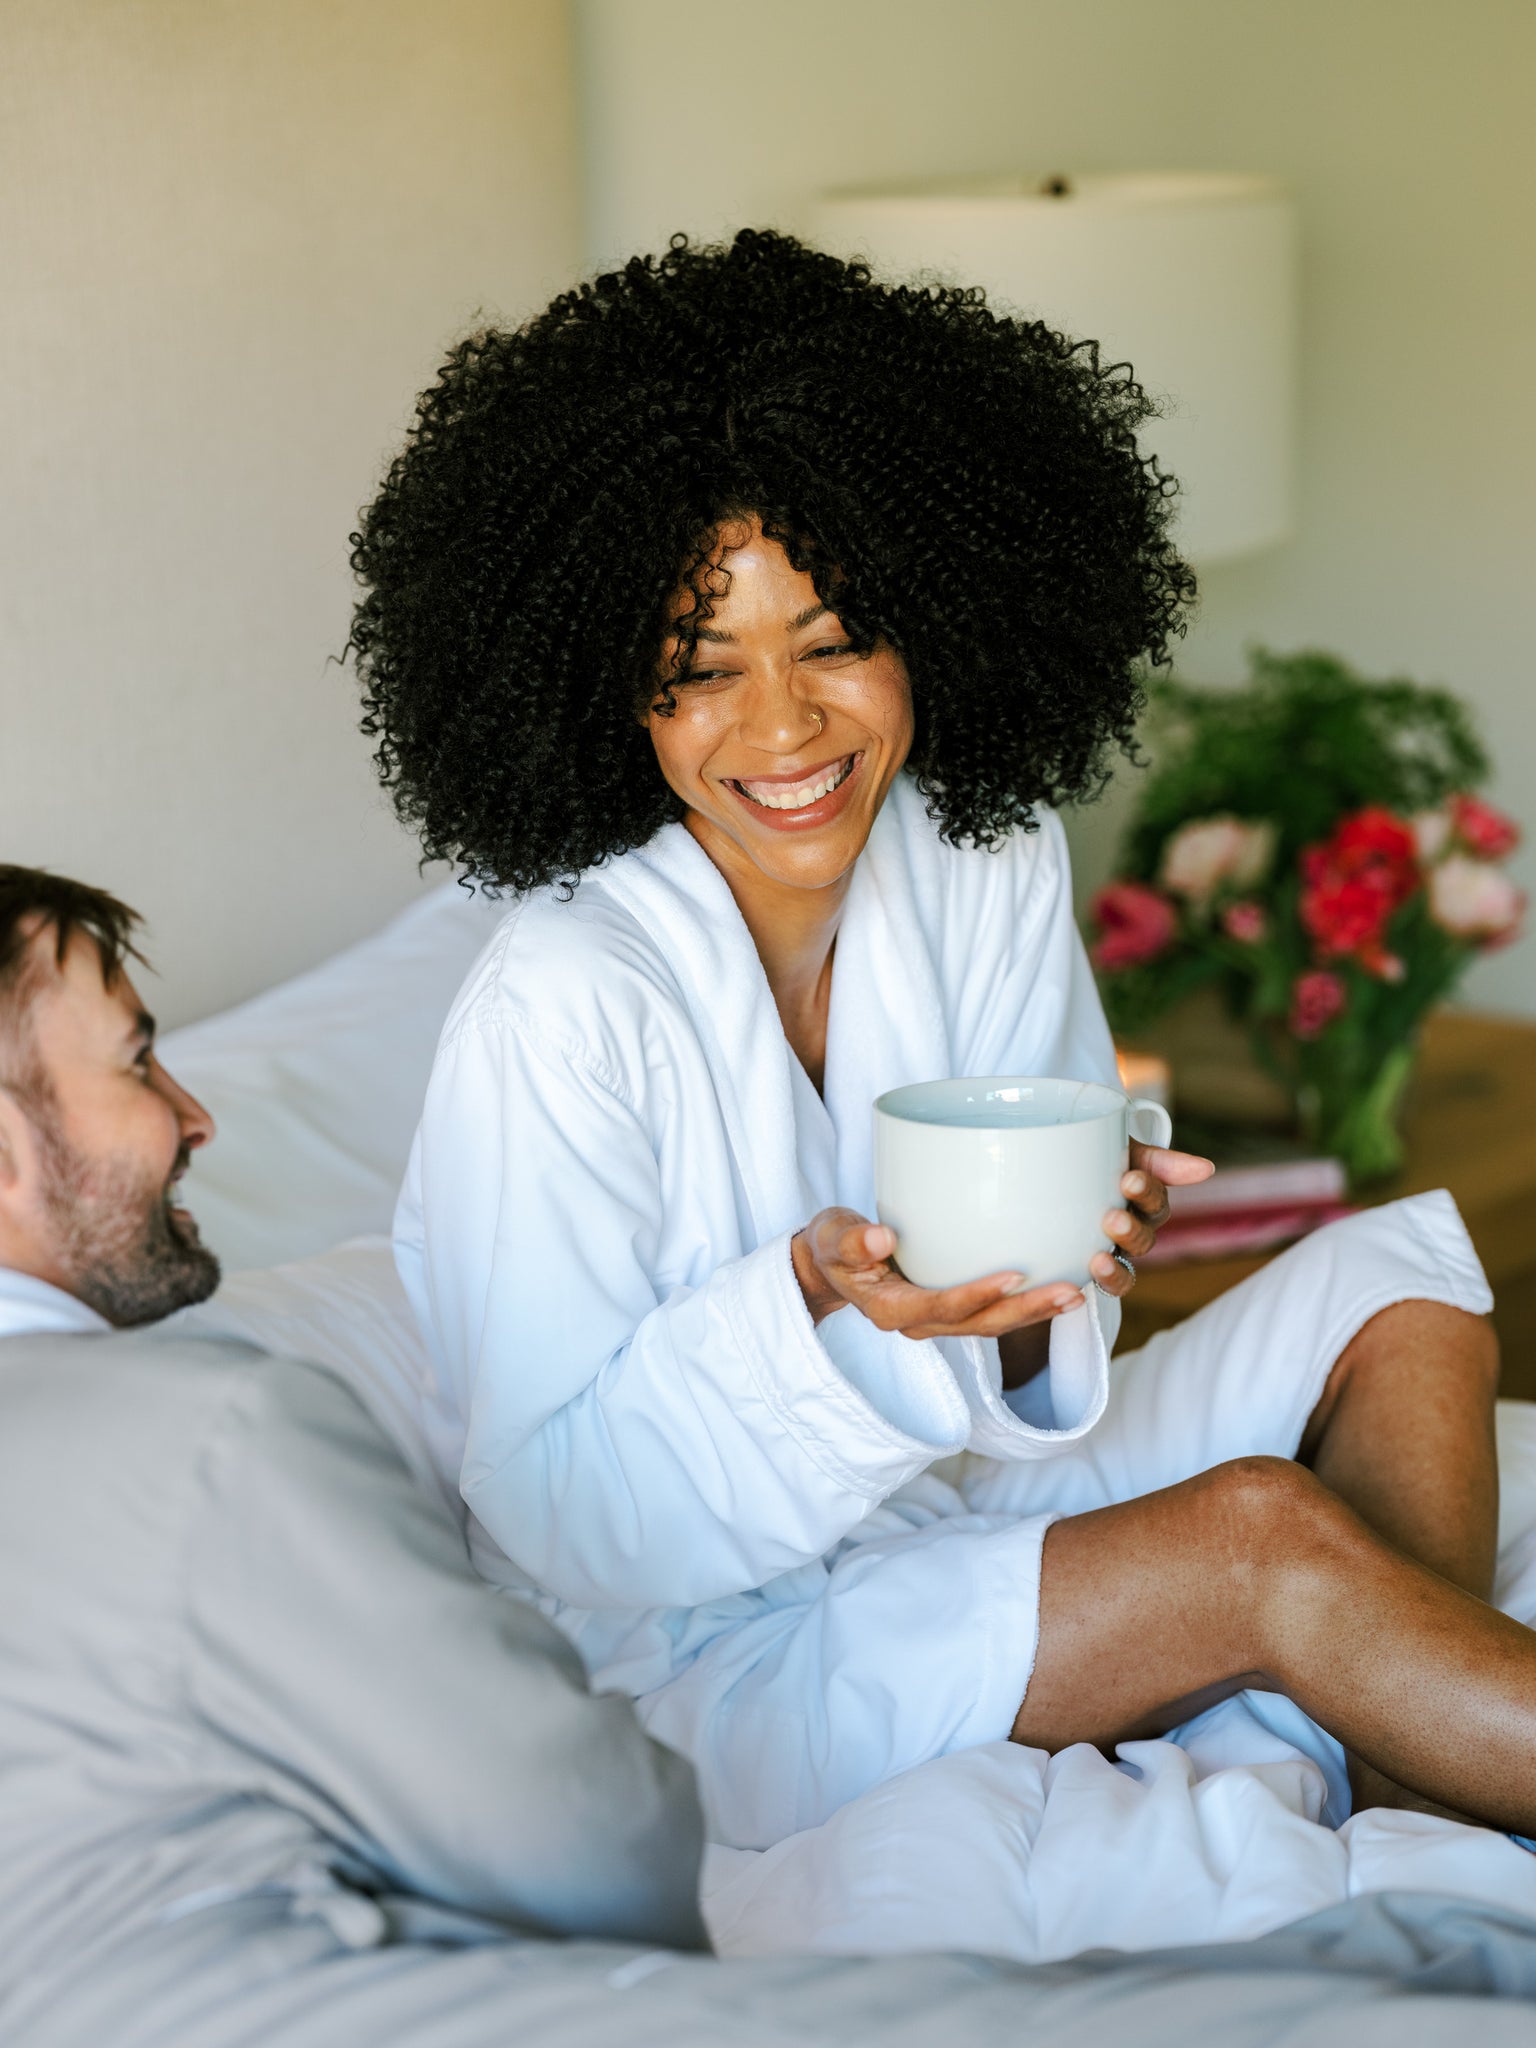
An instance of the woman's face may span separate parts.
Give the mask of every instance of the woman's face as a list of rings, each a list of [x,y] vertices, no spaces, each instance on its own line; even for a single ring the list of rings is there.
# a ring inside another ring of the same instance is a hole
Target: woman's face
[[[711,618],[699,632],[691,665],[674,685],[677,709],[668,717],[651,708],[646,720],[663,777],[687,807],[686,824],[727,877],[747,878],[749,868],[774,881],[809,890],[829,886],[848,874],[867,840],[875,818],[910,749],[913,735],[911,696],[904,664],[883,642],[865,656],[852,650],[835,615],[823,609],[809,574],[794,569],[780,544],[764,536],[759,522],[742,520],[724,528],[713,561],[729,574],[728,590],[714,577]]]

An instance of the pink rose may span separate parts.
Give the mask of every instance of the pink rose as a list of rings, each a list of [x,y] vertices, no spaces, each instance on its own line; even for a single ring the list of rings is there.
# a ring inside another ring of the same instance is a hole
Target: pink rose
[[[1166,889],[1196,905],[1204,905],[1220,887],[1249,888],[1261,880],[1269,868],[1275,846],[1275,827],[1266,821],[1247,822],[1225,815],[1189,822],[1165,842],[1159,878]]]
[[[1091,910],[1101,932],[1092,957],[1099,968],[1112,972],[1148,962],[1163,953],[1177,932],[1177,918],[1173,905],[1155,890],[1136,882],[1124,881],[1109,884],[1093,898]]]
[[[1400,983],[1406,978],[1407,964],[1401,957],[1390,953],[1381,944],[1365,947],[1358,956],[1361,966],[1375,978],[1393,984]]]
[[[1315,1039],[1344,1008],[1347,1000],[1345,985],[1338,975],[1324,968],[1303,973],[1293,982],[1288,1027],[1294,1036],[1301,1039]]]
[[[1257,944],[1266,937],[1268,929],[1268,915],[1263,906],[1256,902],[1244,899],[1232,904],[1224,911],[1221,921],[1223,929],[1229,937],[1242,944]]]
[[[1450,813],[1456,836],[1468,851],[1486,861],[1502,860],[1519,844],[1521,833],[1515,822],[1505,814],[1474,796],[1465,793],[1452,797],[1450,804]]]
[[[1525,897],[1504,872],[1488,862],[1453,853],[1431,870],[1429,881],[1430,911],[1437,924],[1453,935],[1492,946],[1505,942],[1514,937],[1525,907]]]

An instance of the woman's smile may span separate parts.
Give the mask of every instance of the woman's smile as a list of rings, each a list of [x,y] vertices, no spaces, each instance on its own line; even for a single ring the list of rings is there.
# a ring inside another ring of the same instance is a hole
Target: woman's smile
[[[757,821],[777,831],[812,831],[836,818],[848,800],[865,752],[858,750],[805,771],[746,778],[723,778],[724,786],[760,816]]]

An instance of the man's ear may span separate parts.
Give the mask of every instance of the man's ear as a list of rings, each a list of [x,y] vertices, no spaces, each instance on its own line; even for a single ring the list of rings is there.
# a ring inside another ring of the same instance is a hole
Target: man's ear
[[[6,1206],[15,1199],[36,1149],[36,1135],[20,1103],[4,1082],[0,1080],[0,1207]]]
[[[0,1267],[15,1267],[23,1271],[31,1270],[29,1255],[35,1235],[36,1173],[37,1148],[36,1135],[20,1104],[4,1082],[0,1080]]]
[[[19,1152],[16,1122],[20,1116],[18,1107],[4,1084],[0,1082],[0,1200],[14,1186],[19,1177]]]

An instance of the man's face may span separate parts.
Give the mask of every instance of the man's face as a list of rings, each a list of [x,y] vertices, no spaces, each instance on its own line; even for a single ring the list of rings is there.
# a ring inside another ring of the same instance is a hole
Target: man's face
[[[4,1071],[10,1083],[0,1094],[8,1172],[3,1192],[4,1260],[71,1293],[118,1327],[149,1323],[210,1294],[219,1281],[219,1261],[200,1241],[196,1223],[179,1203],[177,1186],[192,1151],[214,1135],[211,1117],[160,1066],[154,1054],[154,1024],[125,971],[106,984],[94,940],[74,934],[59,965],[54,930],[44,926],[31,939],[32,994],[14,1047],[7,1049]]]

